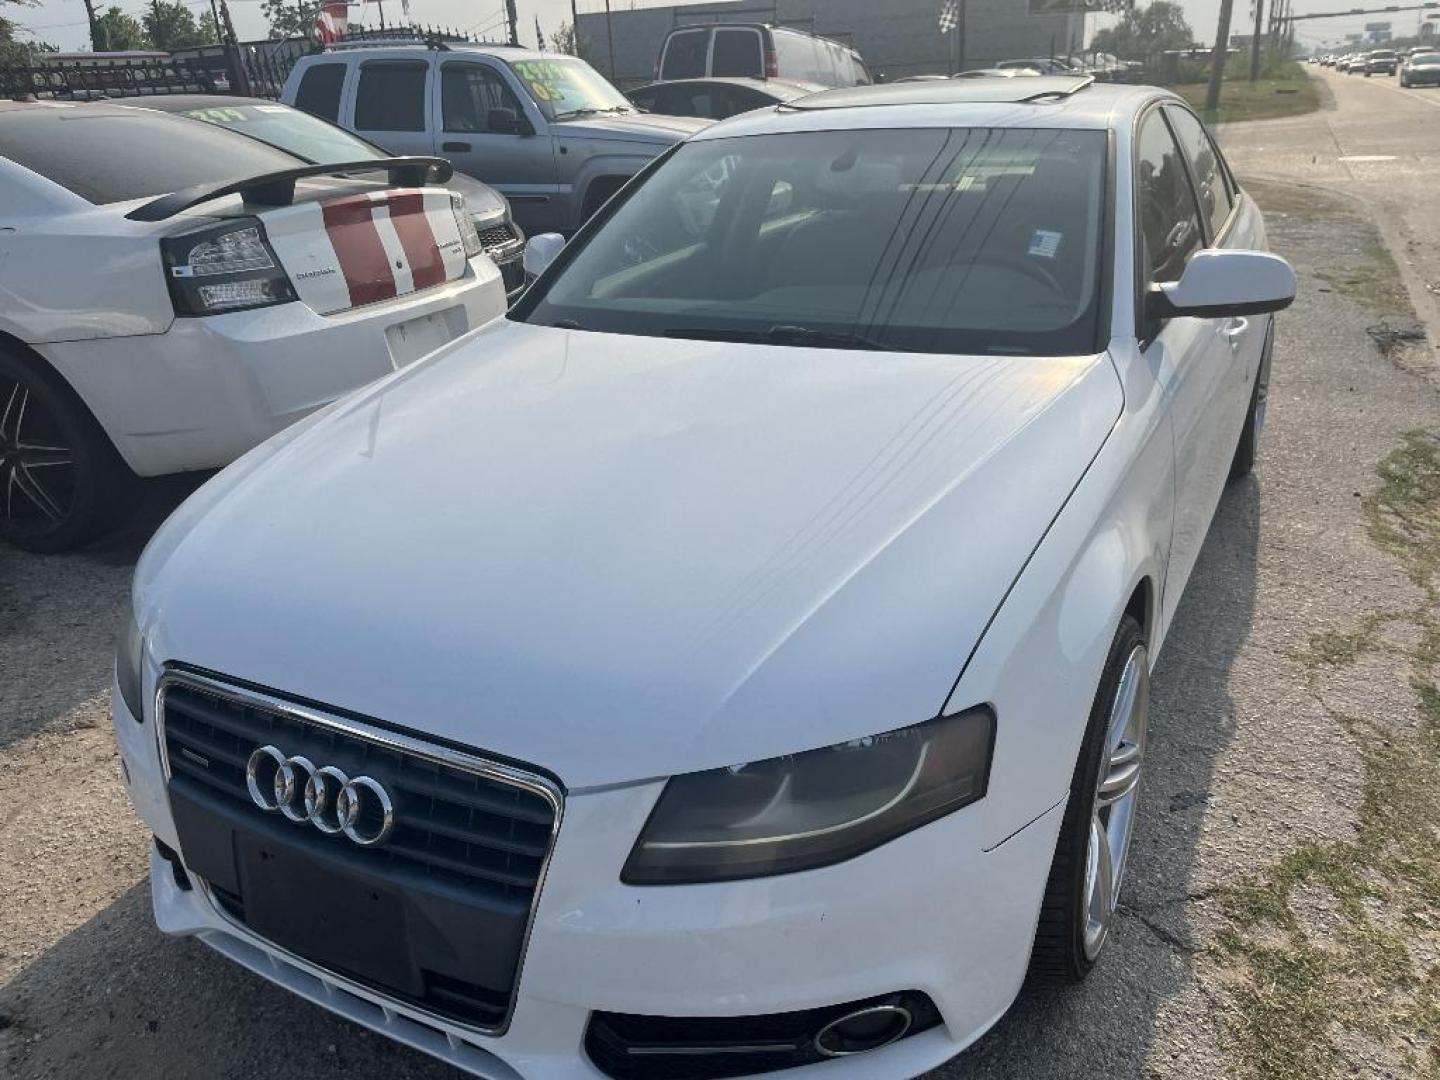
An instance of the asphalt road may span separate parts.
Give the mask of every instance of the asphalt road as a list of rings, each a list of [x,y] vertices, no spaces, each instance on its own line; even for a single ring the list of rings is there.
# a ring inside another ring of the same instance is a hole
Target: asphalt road
[[[1418,313],[1431,330],[1431,344],[1440,344],[1435,335],[1440,332],[1440,88],[1401,88],[1397,78],[1375,75],[1368,78],[1321,69],[1314,73],[1327,92],[1327,107],[1320,112],[1290,119],[1229,126],[1223,133],[1224,148],[1234,167],[1244,175],[1292,180],[1357,197],[1374,214],[1408,284]]]
[[[1366,293],[1320,283],[1341,278],[1376,245],[1367,204],[1403,239],[1427,235],[1404,204],[1425,194],[1424,171],[1440,146],[1440,93],[1410,95],[1359,80],[1336,87],[1334,111],[1225,133],[1241,171],[1340,185],[1368,202],[1344,215],[1302,196],[1270,215],[1271,243],[1296,264],[1304,282],[1297,304],[1280,318],[1269,419],[1256,476],[1227,491],[1155,675],[1148,770],[1122,918],[1104,960],[1084,988],[1025,993],[996,1029],[932,1079],[1085,1077],[1207,1080],[1253,1074],[1234,1031],[1243,1014],[1227,972],[1209,949],[1224,921],[1214,902],[1219,890],[1269,866],[1302,843],[1349,836],[1359,813],[1361,766],[1356,745],[1327,704],[1382,718],[1414,712],[1414,695],[1402,663],[1385,657],[1317,679],[1302,657],[1313,634],[1350,629],[1359,610],[1414,602],[1417,591],[1402,567],[1368,540],[1357,497],[1376,488],[1374,466],[1412,428],[1440,429],[1440,400],[1427,380],[1428,354],[1382,357],[1365,330],[1378,316]],[[143,873],[147,837],[123,799],[105,716],[112,624],[136,554],[148,531],[184,488],[158,489],[130,534],[84,554],[43,560],[0,550],[0,1073],[12,1078],[196,1076],[324,1080],[451,1079],[449,1069],[337,1019],[225,963],[194,942],[165,940],[152,928]],[[1378,1078],[1407,1075],[1382,1045],[1346,1046],[1347,1073]],[[1425,252],[1414,255],[1414,279],[1440,280]],[[1340,160],[1368,154],[1392,156],[1386,163]]]

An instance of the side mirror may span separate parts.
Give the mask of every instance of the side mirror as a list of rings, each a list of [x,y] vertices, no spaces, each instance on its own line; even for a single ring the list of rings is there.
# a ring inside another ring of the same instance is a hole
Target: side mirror
[[[557,233],[543,233],[529,237],[523,252],[522,265],[527,276],[538,277],[549,267],[565,245],[565,238]]]
[[[1151,320],[1177,317],[1222,318],[1269,313],[1287,308],[1295,297],[1297,286],[1295,273],[1286,260],[1270,253],[1244,250],[1201,250],[1191,258],[1179,281],[1153,286],[1146,300],[1146,314]]]
[[[528,135],[534,135],[534,128],[527,119],[512,109],[506,108],[493,108],[488,111],[487,118],[487,129],[493,133]]]

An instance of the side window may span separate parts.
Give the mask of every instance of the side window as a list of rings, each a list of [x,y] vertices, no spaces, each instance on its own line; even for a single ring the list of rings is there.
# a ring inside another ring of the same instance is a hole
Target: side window
[[[657,91],[648,90],[631,92],[629,96],[631,101],[640,112],[654,112],[658,95]]]
[[[669,38],[664,53],[661,80],[703,77],[706,73],[706,65],[709,42],[709,29],[700,29],[673,33]]]
[[[763,63],[759,33],[750,29],[731,30],[716,29],[711,65],[711,75],[718,77],[745,76],[763,77]]]
[[[452,133],[484,133],[490,131],[489,118],[491,110],[502,109],[511,111],[518,116],[523,114],[519,100],[500,74],[488,65],[471,63],[447,63],[442,68],[441,92],[443,130]]]
[[[421,62],[397,61],[373,61],[362,64],[356,96],[354,125],[358,131],[424,132],[425,128],[425,91],[429,64]]]
[[[1209,234],[1212,239],[1218,234],[1231,210],[1231,198],[1217,150],[1198,119],[1187,110],[1179,108],[1166,108],[1168,116],[1193,172],[1201,209],[1209,225]]]
[[[1144,265],[1152,282],[1178,281],[1189,257],[1202,243],[1202,235],[1194,197],[1179,150],[1158,108],[1143,120],[1139,133],[1136,157],[1136,170],[1141,238],[1144,245]]]
[[[347,66],[342,63],[325,63],[311,66],[303,74],[296,94],[295,107],[331,122],[338,122],[341,93]]]

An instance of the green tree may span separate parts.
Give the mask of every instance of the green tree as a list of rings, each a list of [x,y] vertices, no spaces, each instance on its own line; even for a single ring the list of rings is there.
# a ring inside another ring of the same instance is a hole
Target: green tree
[[[1146,60],[1160,52],[1190,48],[1194,42],[1194,34],[1184,15],[1181,5],[1170,0],[1154,0],[1147,7],[1130,9],[1116,26],[1097,31],[1090,46],[1094,50],[1113,54],[1122,59]]]
[[[316,0],[263,0],[262,9],[269,24],[269,35],[273,40],[299,36],[308,36],[312,33],[321,4]]]
[[[0,64],[9,64],[22,65],[27,63],[34,49],[30,44],[16,37],[17,24],[0,15]],[[0,0],[0,6],[7,4],[19,5],[28,4],[28,0]]]
[[[96,18],[94,44],[96,51],[120,51],[146,49],[151,46],[144,28],[140,22],[117,6],[112,6]]]
[[[575,30],[572,22],[563,22],[559,28],[550,35],[549,44],[554,51],[572,55],[578,55]]]
[[[222,42],[222,34],[221,29],[213,13],[205,10],[198,19],[199,31],[204,44],[216,44]]]
[[[142,17],[146,35],[154,48],[169,51],[216,43],[219,37],[212,32],[207,34],[188,7],[177,0],[153,0]],[[213,29],[213,16],[208,29]]]

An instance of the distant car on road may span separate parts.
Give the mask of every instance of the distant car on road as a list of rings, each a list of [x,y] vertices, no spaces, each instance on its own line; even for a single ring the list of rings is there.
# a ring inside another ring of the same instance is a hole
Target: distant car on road
[[[843,44],[795,29],[762,23],[727,23],[720,25],[678,27],[667,33],[655,65],[655,81],[723,77],[780,78],[832,87],[866,85],[875,81],[859,52]]]
[[[1374,74],[1396,75],[1399,63],[1399,57],[1396,51],[1391,49],[1371,51],[1365,59],[1364,73],[1367,77]]]
[[[1404,87],[1435,86],[1440,84],[1440,52],[1426,52],[1411,55],[1400,71],[1400,84]]]
[[[323,119],[279,103],[251,98],[211,95],[156,95],[124,100],[125,105],[178,114],[217,125],[280,148],[312,164],[339,164],[388,157],[388,153],[374,144]],[[498,191],[477,180],[457,171],[444,186],[463,195],[486,255],[500,268],[508,295],[513,300],[524,287],[522,260],[525,235],[513,221],[509,204]]]
[[[438,154],[452,161],[455,168],[498,189],[510,203],[514,217],[527,233],[574,231],[633,175],[662,151],[710,123],[692,118],[644,115],[585,61],[569,56],[494,45],[455,43],[435,48],[421,44],[356,42],[302,57],[288,75],[281,100],[354,132],[395,154]]]
[[[780,104],[827,88],[816,84],[776,79],[738,78],[689,79],[652,83],[627,92],[626,96],[641,112],[675,116],[696,117],[718,120],[758,108]]]
[[[484,254],[463,197],[442,187],[451,167],[439,158],[367,159],[341,177],[331,165],[313,165],[268,144],[186,118],[111,104],[0,104],[0,268],[0,433],[0,539],[36,552],[69,549],[95,534],[120,510],[129,479],[220,467],[317,408],[503,314],[507,304],[499,272]]]

